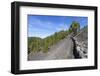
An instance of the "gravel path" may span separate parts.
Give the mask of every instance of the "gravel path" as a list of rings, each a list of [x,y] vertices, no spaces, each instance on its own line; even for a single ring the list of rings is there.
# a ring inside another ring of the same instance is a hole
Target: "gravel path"
[[[73,53],[72,49],[73,51],[73,43],[71,38],[69,37],[66,38],[60,41],[55,45],[54,45],[48,50],[50,51],[46,53],[40,52],[34,54],[30,53],[28,56],[28,60],[49,60],[62,59],[73,59],[74,58]]]

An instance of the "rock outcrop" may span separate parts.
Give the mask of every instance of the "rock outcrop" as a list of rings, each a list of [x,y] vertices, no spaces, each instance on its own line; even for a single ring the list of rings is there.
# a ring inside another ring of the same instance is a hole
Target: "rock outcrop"
[[[81,58],[87,58],[88,57],[87,53],[88,55],[88,32],[87,27],[86,27],[82,29],[74,38],[76,46],[77,51],[79,54]]]

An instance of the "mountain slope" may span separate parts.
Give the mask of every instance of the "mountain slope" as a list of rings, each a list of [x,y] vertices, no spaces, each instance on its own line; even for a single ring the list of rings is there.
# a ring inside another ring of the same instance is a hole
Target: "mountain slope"
[[[70,34],[65,38],[61,40],[57,43],[49,48],[48,52],[47,53],[43,53],[42,51],[35,53],[30,53],[28,56],[28,60],[48,60],[63,59],[74,59],[75,58],[75,54],[76,52],[81,56],[76,58],[87,58],[87,27],[86,27],[82,29],[81,29],[79,33],[74,37],[73,38],[75,40],[75,44],[72,39],[72,35],[73,34]]]

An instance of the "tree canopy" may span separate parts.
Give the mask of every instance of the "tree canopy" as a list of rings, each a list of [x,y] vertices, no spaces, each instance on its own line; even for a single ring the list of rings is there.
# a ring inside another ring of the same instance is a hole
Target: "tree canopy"
[[[77,34],[77,33],[80,29],[80,24],[77,22],[73,21],[69,29],[69,30],[75,34]]]

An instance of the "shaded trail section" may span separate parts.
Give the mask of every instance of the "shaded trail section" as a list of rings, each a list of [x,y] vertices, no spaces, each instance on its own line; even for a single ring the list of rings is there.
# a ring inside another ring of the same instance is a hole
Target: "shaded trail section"
[[[76,48],[77,48],[75,41],[75,40],[72,36],[71,38],[73,42],[73,54],[75,59],[77,59],[81,58],[80,54],[79,53]]]

